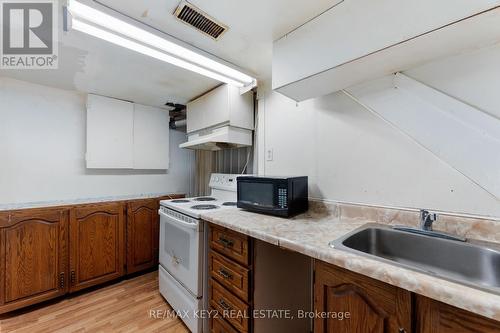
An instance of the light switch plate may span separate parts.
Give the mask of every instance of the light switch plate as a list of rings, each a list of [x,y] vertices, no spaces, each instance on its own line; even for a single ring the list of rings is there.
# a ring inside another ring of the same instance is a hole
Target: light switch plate
[[[274,149],[270,148],[266,150],[266,161],[273,161],[273,150]]]

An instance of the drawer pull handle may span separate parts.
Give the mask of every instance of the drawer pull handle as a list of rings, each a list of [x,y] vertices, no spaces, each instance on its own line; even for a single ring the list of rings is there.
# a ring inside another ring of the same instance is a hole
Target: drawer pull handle
[[[399,328],[399,333],[406,333],[406,330],[403,328]]]
[[[231,309],[230,305],[225,302],[224,299],[221,298],[219,301],[219,305],[225,310],[227,311],[231,310]]]
[[[223,237],[221,237],[220,236],[219,241],[225,248],[228,248],[233,247],[234,243],[232,240],[229,240]]]
[[[219,275],[220,275],[225,279],[231,279],[232,281],[233,275],[228,272],[225,270],[221,269],[218,271]]]

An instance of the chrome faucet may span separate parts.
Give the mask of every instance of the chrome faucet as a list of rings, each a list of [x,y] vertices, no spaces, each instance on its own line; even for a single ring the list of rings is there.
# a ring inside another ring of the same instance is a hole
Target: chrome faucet
[[[428,212],[427,210],[420,210],[420,224],[419,228],[404,226],[397,225],[392,227],[393,229],[406,232],[428,236],[457,241],[466,242],[466,238],[455,235],[451,235],[446,233],[437,231],[433,231],[432,225],[437,219],[437,214]]]
[[[437,219],[437,214],[433,213],[428,212],[430,211],[424,210],[420,210],[420,229],[427,231],[431,231],[433,230],[432,226],[433,224]]]

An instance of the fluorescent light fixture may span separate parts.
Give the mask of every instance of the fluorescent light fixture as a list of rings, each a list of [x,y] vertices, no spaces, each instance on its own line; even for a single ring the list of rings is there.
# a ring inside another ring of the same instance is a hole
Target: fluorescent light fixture
[[[118,45],[169,63],[214,79],[240,87],[254,85],[256,80],[253,78],[239,71],[179,45],[103,12],[73,0],[69,0],[68,5],[68,9],[72,17],[71,24],[71,28]]]

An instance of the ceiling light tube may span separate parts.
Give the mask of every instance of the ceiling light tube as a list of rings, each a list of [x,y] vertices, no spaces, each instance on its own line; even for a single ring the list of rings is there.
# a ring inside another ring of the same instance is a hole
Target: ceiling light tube
[[[144,47],[150,50],[146,53],[139,51],[138,52],[151,56],[155,48],[163,51],[167,53],[156,51],[162,54],[162,60],[212,78],[220,77],[216,80],[241,86],[251,85],[255,83],[255,79],[239,71],[179,45],[114,17],[77,1],[69,0],[68,5],[68,9],[72,17],[72,28],[83,32],[92,31],[94,36],[100,38],[105,31],[108,38],[110,33],[100,28],[104,28],[115,33],[113,39],[116,41],[120,40],[120,44],[116,43],[115,44],[135,50],[141,49],[145,51]],[[135,47],[134,48],[121,45],[123,44]],[[127,36],[127,38],[120,37],[119,35]]]
[[[239,87],[243,87],[243,84],[239,82],[197,66],[154,49],[128,39],[122,37],[118,35],[91,25],[77,19],[73,19],[72,24],[72,29],[79,31],[117,45],[137,52],[177,66],[200,74],[222,82],[228,83]]]

